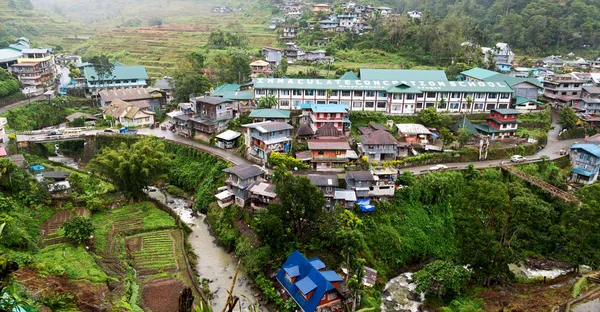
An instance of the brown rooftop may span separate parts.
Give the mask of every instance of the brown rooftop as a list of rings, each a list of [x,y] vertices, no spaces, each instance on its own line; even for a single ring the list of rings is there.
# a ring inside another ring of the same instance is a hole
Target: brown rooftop
[[[314,140],[308,140],[307,142],[310,150],[350,150],[350,145],[346,140],[340,139],[318,139]]]

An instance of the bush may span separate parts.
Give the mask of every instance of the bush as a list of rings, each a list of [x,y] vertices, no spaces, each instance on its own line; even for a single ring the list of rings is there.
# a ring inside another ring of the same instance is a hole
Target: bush
[[[178,187],[173,185],[166,185],[166,187],[165,187],[167,191],[171,196],[178,197],[186,197],[186,195],[185,191],[184,191]]]
[[[271,167],[280,167],[284,166],[290,170],[294,170],[295,168],[300,169],[307,169],[311,167],[309,165],[294,157],[286,154],[282,154],[277,152],[271,152],[269,155],[269,163]]]

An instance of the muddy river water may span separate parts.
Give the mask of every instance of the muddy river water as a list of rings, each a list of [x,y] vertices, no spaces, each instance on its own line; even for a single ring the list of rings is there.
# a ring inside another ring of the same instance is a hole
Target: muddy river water
[[[216,311],[221,311],[225,305],[227,297],[227,292],[230,288],[232,284],[236,269],[237,261],[234,257],[216,244],[215,239],[210,233],[207,225],[204,221],[206,216],[200,213],[198,217],[192,216],[192,210],[188,206],[192,203],[186,199],[172,197],[167,194],[166,202],[168,206],[176,212],[180,217],[182,221],[189,225],[192,230],[189,236],[189,241],[193,249],[198,256],[198,263],[196,268],[199,275],[200,280],[205,279],[210,280],[209,288],[214,295],[212,303]],[[247,310],[249,305],[257,303],[258,298],[254,297],[252,289],[250,285],[250,281],[243,271],[240,270],[237,277],[233,294],[239,297],[242,311]],[[154,198],[159,200],[164,203],[165,201],[165,194],[160,191],[152,191],[148,194]]]

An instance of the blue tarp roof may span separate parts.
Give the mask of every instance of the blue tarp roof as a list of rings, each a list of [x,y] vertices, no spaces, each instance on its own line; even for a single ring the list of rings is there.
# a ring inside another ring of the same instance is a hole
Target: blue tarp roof
[[[571,171],[574,173],[588,177],[590,177],[594,175],[595,174],[594,172],[586,171],[582,169],[578,168],[575,168]]]
[[[41,165],[38,164],[30,166],[30,169],[36,171],[40,171],[45,169],[45,167]]]
[[[307,294],[316,288],[317,288],[317,285],[311,280],[309,276],[308,276],[304,278],[295,283],[295,284],[298,288],[303,294]]]
[[[358,205],[369,205],[370,203],[370,198],[364,198],[362,199],[358,199],[355,203]]]
[[[371,205],[359,205],[361,212],[371,212],[375,210],[375,206]]]

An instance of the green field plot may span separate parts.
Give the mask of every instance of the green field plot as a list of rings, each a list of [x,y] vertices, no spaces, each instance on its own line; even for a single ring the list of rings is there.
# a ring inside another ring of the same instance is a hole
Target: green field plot
[[[160,231],[158,232],[146,233],[128,237],[126,239],[126,243],[128,252],[133,259],[134,267],[138,270],[140,275],[155,274],[158,270],[171,271],[175,271],[179,269],[179,265],[177,264],[175,242],[170,231]]]

